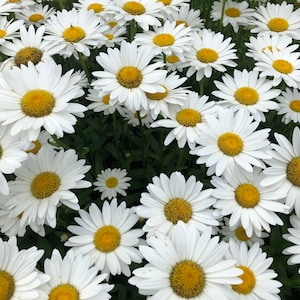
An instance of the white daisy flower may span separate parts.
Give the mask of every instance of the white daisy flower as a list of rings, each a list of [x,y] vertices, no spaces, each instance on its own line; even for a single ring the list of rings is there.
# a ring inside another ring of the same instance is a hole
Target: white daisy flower
[[[127,194],[125,190],[127,190],[130,185],[129,180],[130,182],[131,178],[127,176],[127,170],[118,168],[110,169],[112,168],[108,168],[106,169],[101,171],[101,173],[97,175],[96,181],[92,184],[96,187],[95,188],[94,190],[98,190],[101,194],[101,200],[107,198],[110,200],[113,198],[117,197],[117,194],[122,194],[120,195],[126,196]]]
[[[214,206],[222,216],[230,215],[229,226],[234,226],[241,224],[248,236],[252,236],[254,231],[256,235],[260,236],[262,229],[270,233],[271,229],[270,225],[283,225],[282,221],[276,213],[288,213],[288,207],[281,203],[282,199],[286,196],[286,192],[278,189],[277,185],[271,185],[267,187],[262,187],[260,184],[265,177],[267,176],[262,173],[262,169],[254,167],[252,173],[246,172],[240,168],[233,168],[232,170],[228,170],[225,176],[221,177],[213,176],[211,182],[215,189],[212,195],[218,199],[215,203]]]
[[[143,111],[139,111],[133,112],[125,108],[124,108],[121,114],[128,124],[132,125],[134,127],[140,126],[144,126],[148,128],[150,128],[151,124],[153,123],[153,119],[149,111],[147,112]]]
[[[22,65],[11,70],[8,70],[2,73],[2,79],[0,82],[0,102],[2,108],[0,112],[0,120],[3,125],[12,124],[10,132],[14,135],[21,133],[28,136],[29,141],[36,140],[43,126],[51,135],[55,134],[59,137],[63,136],[64,132],[69,133],[75,132],[73,126],[77,121],[76,117],[84,117],[83,112],[88,109],[79,103],[70,103],[70,100],[80,97],[84,94],[83,90],[77,84],[79,76],[72,75],[72,70],[62,75],[62,66],[57,64],[53,61],[49,61],[42,64],[38,68],[29,61],[28,66]]]
[[[185,65],[184,66],[185,59],[184,55],[182,56],[183,55],[178,56],[174,54],[168,55],[167,56],[162,53],[161,53],[154,58],[154,61],[163,63],[165,66],[165,67],[169,73],[175,71],[183,72]]]
[[[256,243],[248,249],[247,245],[244,243],[237,243],[233,240],[229,240],[229,249],[226,255],[226,259],[235,259],[237,262],[237,267],[243,271],[243,274],[239,276],[242,280],[242,284],[235,284],[231,286],[237,299],[252,300],[252,299],[261,300],[276,300],[280,299],[279,295],[280,291],[281,283],[275,279],[277,275],[270,267],[273,261],[272,257],[266,258],[267,254],[263,252],[258,243]]]
[[[82,9],[89,10],[93,11],[96,15],[100,17],[104,17],[108,14],[113,12],[114,4],[114,2],[110,0],[78,0],[78,2],[74,2],[72,6],[80,10]]]
[[[12,2],[16,4],[17,5],[19,9],[27,8],[36,4],[35,0],[10,0],[7,2]]]
[[[0,0],[0,15],[2,16],[6,16],[10,14],[11,13],[15,12],[19,10],[19,6],[18,3],[14,2],[12,2],[5,0]]]
[[[47,294],[45,300],[68,299],[83,299],[88,300],[101,299],[110,299],[111,297],[109,293],[114,286],[103,282],[107,274],[98,274],[98,270],[94,266],[90,266],[90,256],[75,255],[72,249],[68,251],[63,258],[57,249],[54,249],[50,258],[46,258],[44,265],[44,272],[50,276],[50,281],[43,285],[42,288],[43,292]]]
[[[229,166],[238,165],[246,171],[250,172],[254,171],[252,165],[260,167],[265,167],[263,159],[272,157],[265,152],[269,145],[268,134],[270,130],[269,128],[257,130],[260,122],[253,122],[253,117],[245,110],[238,111],[235,113],[229,109],[223,109],[219,108],[218,116],[210,115],[206,116],[206,122],[201,125],[201,133],[196,142],[201,144],[189,152],[199,156],[196,162],[199,164],[205,163],[208,168],[207,172],[208,176],[214,174],[218,176],[222,175]]]
[[[183,7],[189,7],[189,0],[157,0],[157,2],[161,2],[163,5],[162,12],[165,18],[166,17],[170,14],[179,11],[180,8]]]
[[[127,32],[126,26],[121,26],[123,27],[117,26],[113,26],[115,27],[110,27],[102,33],[105,39],[103,42],[103,43],[106,47],[111,48],[115,47],[116,45],[120,45],[123,40],[126,40],[126,30]]]
[[[97,62],[105,70],[92,72],[93,75],[99,79],[91,83],[94,87],[102,92],[110,94],[110,104],[113,105],[118,102],[133,111],[148,110],[148,102],[145,92],[151,93],[164,92],[164,88],[160,85],[160,81],[166,76],[166,71],[157,69],[163,66],[163,63],[150,63],[154,56],[151,47],[147,46],[142,46],[138,47],[135,42],[131,43],[123,41],[120,48],[108,49],[108,53],[100,52],[99,56],[96,57]]]
[[[1,14],[0,23],[0,44],[2,44],[7,40],[11,40],[16,37],[19,36],[19,31],[20,27],[24,24],[24,21],[23,20],[19,20],[9,19],[5,16],[2,16]]]
[[[208,101],[208,96],[199,96],[199,94],[195,92],[191,92],[187,94],[187,98],[182,106],[170,107],[168,113],[169,117],[166,119],[162,119],[158,120],[151,124],[151,127],[160,127],[173,128],[169,133],[165,139],[164,145],[168,145],[174,140],[176,140],[179,148],[183,148],[187,143],[190,149],[195,148],[198,138],[202,133],[202,124],[206,122],[207,116],[217,113],[217,104],[213,101]]]
[[[141,245],[139,248],[145,259],[149,262],[144,267],[138,268],[133,271],[134,276],[129,279],[129,283],[136,286],[139,290],[140,294],[145,295],[153,299],[172,299],[176,300],[185,299],[216,299],[225,300],[232,299],[232,293],[229,284],[241,284],[241,279],[237,278],[243,271],[234,267],[236,261],[223,259],[224,255],[228,248],[227,243],[218,243],[219,237],[211,237],[211,227],[209,227],[200,235],[199,231],[191,224],[187,225],[180,221],[172,238],[170,238],[158,232],[156,236],[151,236],[147,241],[149,245]]]
[[[98,271],[105,273],[114,275],[123,273],[122,274],[128,277],[131,273],[129,266],[132,262],[139,263],[142,261],[142,255],[136,247],[139,245],[139,238],[144,232],[140,229],[133,229],[138,220],[138,216],[134,212],[133,208],[126,208],[126,204],[123,200],[119,207],[115,198],[109,203],[106,200],[103,204],[102,211],[93,203],[89,206],[89,211],[79,210],[80,217],[76,217],[75,220],[78,225],[69,225],[67,230],[76,235],[69,238],[65,245],[72,248],[76,252],[90,257],[91,263],[95,265]]]
[[[233,77],[226,73],[222,78],[222,82],[218,81],[214,81],[214,83],[218,89],[217,91],[213,91],[212,94],[220,99],[219,104],[224,107],[228,107],[234,111],[241,110],[246,110],[253,116],[255,121],[261,122],[265,122],[266,118],[264,114],[270,110],[274,110],[278,108],[277,102],[273,101],[280,93],[280,89],[273,89],[273,85],[272,81],[265,78],[259,78],[259,73],[256,71],[248,71],[245,69],[241,71],[234,69]]]

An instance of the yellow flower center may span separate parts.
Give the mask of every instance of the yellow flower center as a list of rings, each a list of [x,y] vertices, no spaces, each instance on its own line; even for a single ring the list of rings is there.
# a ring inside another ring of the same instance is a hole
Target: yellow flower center
[[[104,34],[105,37],[109,40],[113,40],[114,37],[113,34]]]
[[[99,251],[107,253],[114,251],[120,245],[121,237],[119,230],[113,226],[109,225],[107,225],[98,229],[94,236],[94,242],[95,246]]]
[[[94,10],[95,13],[99,13],[103,11],[104,10],[104,6],[102,4],[98,3],[94,3],[90,4],[87,8],[87,10]]]
[[[251,184],[245,183],[246,184],[241,184],[236,188],[235,193],[235,198],[238,204],[244,208],[253,208],[258,204],[260,199],[260,195],[258,190],[255,186]]]
[[[164,99],[168,94],[168,90],[166,86],[162,85],[161,85],[164,89],[166,91],[162,92],[152,93],[147,93],[146,91],[146,95],[148,99],[153,100],[159,101]]]
[[[203,63],[211,63],[215,62],[218,58],[218,53],[213,49],[207,48],[203,48],[199,50],[198,50],[196,55],[198,60]]]
[[[235,156],[242,152],[243,148],[243,142],[241,138],[236,134],[234,133],[229,132],[222,134],[218,139],[218,146],[221,151],[226,155],[231,156]]]
[[[0,299],[3,300],[8,300],[12,299],[13,293],[14,295],[15,287],[14,278],[10,274],[3,270],[0,270]]]
[[[237,238],[241,241],[246,241],[250,239],[247,235],[244,228],[241,226],[240,226],[235,230],[235,234]]]
[[[135,1],[129,1],[125,3],[123,7],[123,10],[132,15],[140,15],[144,14],[146,10],[143,4],[140,3]]]
[[[22,98],[21,101],[21,107],[24,114],[28,116],[38,118],[50,115],[55,105],[55,99],[50,92],[46,91],[47,90],[35,89],[37,90],[32,90],[27,92]]]
[[[300,100],[292,100],[290,103],[290,109],[296,112],[300,112]]]
[[[29,21],[32,22],[38,22],[44,19],[44,16],[40,14],[36,13],[37,14],[33,14],[29,17]]]
[[[166,217],[167,220],[176,225],[179,220],[180,220],[186,223],[191,219],[192,215],[192,209],[190,203],[185,200],[181,198],[173,198],[166,203],[164,207],[164,213]]]
[[[117,26],[118,23],[114,21],[110,21],[109,23],[108,21],[108,25],[112,28],[116,26]]]
[[[181,25],[179,24],[184,24],[185,27],[188,27],[189,25],[186,21],[182,20],[177,20],[176,22],[176,26]]]
[[[109,188],[115,188],[118,184],[118,179],[115,177],[111,177],[107,179],[106,180],[106,186]]]
[[[174,55],[170,55],[166,57],[166,61],[171,64],[173,64],[178,62],[181,60],[177,57],[179,56]]]
[[[102,97],[102,101],[105,105],[109,105],[110,98],[110,94],[108,94]]]
[[[295,157],[288,163],[286,172],[287,174],[287,179],[294,185],[299,187],[300,185],[300,157]]]
[[[286,31],[289,27],[289,23],[284,19],[279,17],[275,17],[275,18],[270,19],[267,25],[270,30],[276,32],[281,32]]]
[[[201,114],[197,111],[193,109],[186,108],[181,110],[177,113],[176,118],[177,122],[182,125],[188,127],[193,127],[197,125],[197,123],[201,123],[202,119],[202,118]]]
[[[6,36],[7,32],[5,30],[1,29],[0,30],[0,38],[4,38],[2,37]]]
[[[37,154],[39,150],[40,150],[42,145],[41,144],[37,139],[36,141],[31,142],[35,145],[34,146],[33,148],[26,151],[28,153],[30,153]]]
[[[153,39],[153,43],[158,46],[162,47],[166,46],[170,46],[170,45],[174,44],[175,40],[174,36],[170,34],[166,33],[161,33],[163,34],[157,34]]]
[[[248,267],[244,266],[238,266],[238,268],[242,269],[244,273],[238,277],[243,281],[241,284],[236,285],[232,285],[232,289],[238,293],[241,294],[246,295],[251,293],[254,288],[256,283],[256,279],[254,273]]]
[[[232,7],[233,8],[229,8],[225,10],[225,15],[232,18],[236,18],[240,16],[241,13],[239,9]]]
[[[18,51],[15,57],[15,64],[18,66],[22,65],[20,64],[28,65],[28,62],[31,61],[34,65],[38,64],[41,60],[43,55],[42,51],[36,48],[32,47],[27,47]]]
[[[292,72],[293,70],[293,66],[289,61],[281,59],[276,59],[278,60],[274,60],[272,65],[275,70],[279,72],[284,74],[288,74]]]
[[[266,53],[266,49],[268,49],[272,52],[270,53],[273,53],[273,48],[277,50],[279,53],[280,49],[276,47],[269,45],[271,46],[269,46],[262,48],[261,52],[262,51],[264,53]]]
[[[244,105],[253,105],[257,103],[259,99],[259,95],[257,91],[253,88],[249,87],[242,87],[238,89],[235,92],[234,96],[236,100],[240,103]]]
[[[166,6],[171,4],[172,0],[157,0],[157,2],[161,2],[162,3]]]
[[[20,0],[10,0],[7,2],[14,3],[18,3],[22,1]]]
[[[141,84],[143,76],[142,77],[142,73],[138,68],[131,66],[127,66],[120,69],[116,76],[117,80],[119,83],[121,85],[126,88],[136,88]]]
[[[55,173],[46,171],[47,172],[42,172],[39,174],[35,176],[31,183],[31,192],[34,197],[41,200],[49,197],[56,191],[57,191],[61,183],[60,177]]]
[[[170,284],[175,293],[180,297],[189,299],[194,298],[201,294],[205,286],[205,275],[202,269],[198,264],[193,261],[189,260],[185,260],[176,264],[173,268],[170,277]]]
[[[63,38],[68,42],[72,43],[76,43],[85,38],[85,32],[81,27],[77,26],[72,26],[68,28],[66,28],[63,32]]]
[[[77,289],[73,286],[69,284],[61,284],[52,289],[50,293],[49,292],[48,300],[79,300],[79,293]]]

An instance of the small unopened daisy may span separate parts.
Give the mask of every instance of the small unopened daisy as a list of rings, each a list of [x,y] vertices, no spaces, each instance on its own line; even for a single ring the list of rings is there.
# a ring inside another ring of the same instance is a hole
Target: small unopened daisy
[[[242,167],[245,171],[252,172],[253,166],[264,167],[263,159],[272,157],[265,152],[270,143],[268,137],[270,129],[267,128],[258,130],[259,122],[253,122],[253,117],[249,115],[249,111],[241,110],[234,113],[232,110],[219,108],[217,117],[209,114],[206,118],[206,122],[201,125],[201,134],[198,138],[196,143],[201,144],[189,152],[199,156],[196,162],[199,164],[205,163],[208,168],[207,173],[209,175],[215,174],[218,176],[222,175],[229,166],[236,165]]]
[[[248,72],[245,68],[243,71],[235,70],[234,71],[233,77],[226,73],[222,78],[223,82],[215,81],[214,82],[218,90],[211,93],[220,99],[218,103],[224,107],[228,107],[234,111],[241,110],[245,110],[249,111],[256,121],[261,122],[261,121],[265,122],[266,120],[264,113],[278,108],[277,102],[273,101],[280,93],[280,89],[273,89],[273,85],[272,81],[265,78],[259,78],[259,74],[256,70]]]
[[[19,20],[9,19],[5,16],[1,16],[0,21],[0,44],[4,43],[7,40],[11,40],[16,37],[19,36],[19,31],[20,27],[24,24],[24,21],[23,20]]]
[[[54,249],[50,258],[46,258],[44,262],[44,272],[50,277],[50,281],[42,286],[42,290],[48,296],[44,299],[50,300],[67,299],[83,299],[87,300],[102,299],[110,299],[111,297],[109,293],[114,286],[103,282],[107,274],[98,274],[98,270],[94,266],[90,266],[90,257],[86,256],[78,255],[75,256],[73,251],[69,250],[63,258],[58,250]]]
[[[111,168],[107,168],[107,169],[101,171],[101,173],[97,175],[96,181],[93,183],[95,187],[94,191],[95,190],[98,190],[101,194],[101,200],[107,198],[110,200],[113,198],[117,197],[117,194],[122,194],[120,195],[126,196],[127,194],[125,190],[127,190],[130,185],[129,180],[130,182],[131,178],[127,176],[127,170],[125,169],[116,168],[112,169]]]
[[[287,124],[292,121],[299,124],[300,122],[300,91],[297,89],[291,89],[287,88],[286,90],[281,92],[281,95],[276,98],[278,101],[279,106],[278,111],[278,115],[283,115],[282,118],[282,123],[283,121],[286,125]]]
[[[152,236],[146,240],[149,245],[141,245],[139,248],[148,263],[143,267],[138,268],[133,271],[134,276],[129,279],[129,283],[136,286],[141,294],[154,299],[172,299],[176,300],[183,299],[220,299],[224,300],[233,299],[230,284],[241,284],[241,279],[237,277],[243,272],[235,266],[236,261],[231,259],[224,259],[224,254],[228,248],[227,243],[219,243],[219,237],[211,237],[211,227],[209,227],[200,235],[199,231],[191,224],[186,224],[180,221],[172,238],[158,232],[156,236]]]
[[[202,124],[206,122],[206,116],[218,113],[217,112],[217,107],[218,107],[214,101],[209,101],[208,96],[199,96],[199,94],[195,92],[191,92],[187,94],[187,98],[182,106],[172,107],[169,108],[168,117],[165,119],[161,119],[156,121],[152,123],[151,127],[160,127],[173,128],[169,133],[165,139],[164,143],[167,147],[173,140],[176,140],[179,148],[183,148],[187,143],[190,149],[195,148],[198,138],[202,133]]]
[[[229,240],[229,249],[226,255],[226,259],[233,259],[237,261],[236,267],[243,271],[243,274],[239,276],[243,283],[231,285],[234,295],[233,299],[254,300],[252,299],[261,300],[276,300],[280,299],[279,294],[282,283],[275,279],[278,275],[270,268],[273,261],[272,257],[267,257],[267,253],[263,252],[258,243],[256,243],[248,249],[247,245],[244,243],[237,243],[233,240]]]
[[[145,233],[141,229],[133,228],[139,219],[132,208],[126,208],[126,203],[122,202],[119,206],[114,198],[109,204],[106,200],[103,204],[102,211],[93,202],[90,206],[88,212],[84,210],[79,211],[80,217],[76,217],[75,220],[78,225],[69,225],[67,230],[76,235],[69,238],[65,245],[72,248],[76,253],[82,254],[91,258],[91,263],[96,265],[97,270],[107,274],[118,275],[122,274],[128,277],[131,273],[129,266],[132,262],[139,263],[142,261],[142,256],[137,248],[140,242],[139,238]]]

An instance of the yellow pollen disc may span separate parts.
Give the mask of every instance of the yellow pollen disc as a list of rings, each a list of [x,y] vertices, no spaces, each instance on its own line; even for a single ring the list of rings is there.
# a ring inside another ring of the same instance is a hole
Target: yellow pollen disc
[[[148,99],[153,100],[159,101],[164,99],[168,94],[168,88],[167,90],[166,86],[162,85],[162,87],[166,90],[163,92],[151,93],[147,93],[146,91],[146,95]]]
[[[192,209],[190,203],[185,200],[181,198],[173,198],[166,203],[164,207],[164,213],[166,217],[167,220],[176,225],[179,220],[180,220],[186,223],[191,219],[192,215]]]
[[[299,187],[300,185],[300,157],[295,157],[288,163],[286,172],[287,174],[287,179],[294,185]]]
[[[35,176],[31,183],[31,192],[34,197],[41,200],[49,197],[56,191],[57,191],[59,187],[61,182],[60,178],[56,173],[52,172],[41,172],[41,173]]]
[[[111,94],[108,94],[102,97],[102,101],[105,105],[109,105],[110,95]]]
[[[238,293],[241,294],[246,295],[251,293],[254,288],[256,283],[256,279],[254,273],[248,267],[244,266],[238,266],[238,268],[242,269],[244,273],[238,277],[243,281],[241,284],[236,285],[232,285],[232,289]]]
[[[289,23],[284,19],[279,17],[275,17],[270,20],[267,25],[270,30],[276,32],[282,32],[288,30],[289,26]]]
[[[44,19],[44,16],[40,14],[36,13],[37,14],[33,14],[29,17],[29,21],[32,22],[38,22]]]
[[[166,61],[171,64],[179,62],[181,60],[177,57],[179,56],[174,55],[170,55],[166,57]]]
[[[202,117],[200,113],[197,111],[193,109],[186,108],[179,111],[176,116],[176,119],[178,122],[180,124],[187,127],[193,127],[195,126],[202,121]]]
[[[244,208],[253,208],[258,204],[260,199],[260,195],[258,189],[254,186],[252,184],[244,183],[246,184],[241,184],[236,188],[235,193],[235,198],[238,204]]]
[[[126,88],[136,88],[141,84],[143,76],[142,77],[142,73],[138,68],[131,66],[128,66],[121,68],[117,74],[116,78],[120,85],[121,85]]]
[[[99,13],[103,11],[104,10],[104,6],[102,4],[98,3],[94,3],[90,4],[87,8],[87,10],[94,10],[95,13]]]
[[[33,148],[26,151],[28,153],[30,153],[37,154],[39,150],[40,150],[42,145],[41,144],[37,139],[36,141],[31,142],[35,145],[34,146]]]
[[[15,290],[15,285],[13,276],[12,276],[8,273],[6,271],[0,270],[0,299],[3,300],[11,300]]]
[[[34,117],[36,118],[43,117],[49,115],[52,111],[55,105],[55,99],[50,92],[49,92],[45,90],[36,89],[38,90],[33,90],[29,91],[25,94],[21,100],[21,108],[24,114],[30,117]]]
[[[123,10],[132,15],[140,15],[144,14],[146,10],[145,9],[144,5],[138,2],[134,1],[129,1],[125,3],[123,7]]]
[[[211,63],[215,62],[218,58],[218,53],[213,49],[207,48],[203,48],[198,51],[197,52],[197,58],[200,62],[205,63]]]
[[[240,16],[241,13],[239,9],[232,7],[233,8],[229,8],[225,10],[225,15],[232,18],[236,18]]]
[[[114,251],[120,245],[121,237],[119,230],[113,226],[109,225],[107,225],[98,229],[94,236],[94,242],[95,246],[99,251],[107,253]]]
[[[134,113],[134,118],[139,119],[145,119],[147,116],[147,114],[146,114],[143,116],[140,115],[140,111],[138,111]]]
[[[241,104],[246,105],[253,105],[257,103],[259,99],[259,95],[257,91],[253,88],[249,87],[242,87],[238,89],[237,89],[234,95],[235,99]]]
[[[247,235],[244,228],[241,226],[240,226],[235,230],[235,234],[237,238],[241,241],[246,241],[250,239]]]
[[[15,57],[15,64],[18,66],[22,65],[20,64],[28,65],[29,60],[30,61],[35,65],[41,61],[43,55],[42,51],[36,48],[32,47],[27,47],[18,51]]]
[[[77,289],[73,286],[69,284],[61,284],[52,289],[48,296],[48,300],[79,300],[79,293]]]
[[[272,52],[270,53],[273,53],[273,48],[275,48],[279,53],[280,49],[276,47],[269,45],[271,46],[269,46],[262,48],[261,52],[262,51],[264,53],[266,53],[266,49],[268,49]]]
[[[198,264],[193,261],[189,260],[185,260],[176,264],[173,268],[170,277],[170,284],[175,293],[179,296],[183,298],[187,298],[189,299],[194,298],[201,294],[205,286],[205,275],[202,269]]]
[[[113,34],[104,34],[105,37],[109,40],[113,40],[114,37]]]
[[[107,179],[106,180],[106,186],[109,188],[115,188],[118,184],[118,179],[115,177],[111,177]]]
[[[157,0],[157,2],[161,2],[162,3],[166,6],[171,4],[172,0]]]
[[[289,108],[290,106],[290,109],[296,112],[300,112],[300,100],[292,100],[290,103]]]
[[[112,28],[116,26],[117,26],[118,23],[114,21],[112,21],[107,24]]]
[[[14,3],[18,3],[22,1],[20,0],[10,0],[7,2]]]
[[[291,63],[289,61],[281,59],[277,59],[279,60],[274,60],[272,65],[275,70],[279,72],[284,74],[288,74],[292,72],[293,71],[293,67]]]
[[[181,25],[179,24],[184,24],[185,27],[188,27],[189,26],[187,22],[183,20],[177,20],[176,22],[176,26]]]
[[[153,39],[153,43],[158,46],[162,47],[166,46],[170,46],[170,45],[174,44],[175,40],[174,36],[170,34],[166,33],[161,33],[163,34],[157,34]]]
[[[66,28],[63,32],[63,38],[68,42],[72,43],[76,43],[85,38],[85,31],[80,27],[76,26],[72,26],[68,28]]]
[[[5,30],[1,29],[0,30],[0,38],[4,38],[2,37],[6,36],[7,32]]]
[[[243,142],[240,137],[236,134],[234,133],[229,132],[222,134],[218,139],[218,146],[221,151],[226,155],[231,156],[235,156],[242,152],[243,148]]]

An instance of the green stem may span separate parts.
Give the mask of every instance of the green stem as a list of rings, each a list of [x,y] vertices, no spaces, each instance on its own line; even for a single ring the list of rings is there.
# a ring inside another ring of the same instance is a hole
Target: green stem
[[[134,39],[136,31],[136,23],[134,19],[133,18],[130,22],[130,29],[129,36],[129,40],[131,43]]]
[[[222,8],[220,22],[219,27],[219,31],[222,31],[223,25],[223,21],[224,17],[225,9],[226,0],[223,0],[222,3]]]
[[[79,57],[80,64],[84,71],[89,83],[91,83],[91,78],[90,73],[87,67],[85,60],[86,57],[84,56],[80,53],[78,53]]]
[[[204,76],[199,82],[199,93],[201,97],[204,93]]]

